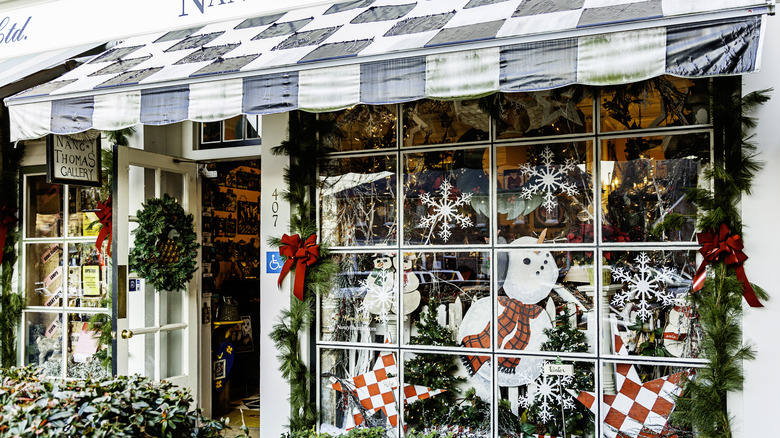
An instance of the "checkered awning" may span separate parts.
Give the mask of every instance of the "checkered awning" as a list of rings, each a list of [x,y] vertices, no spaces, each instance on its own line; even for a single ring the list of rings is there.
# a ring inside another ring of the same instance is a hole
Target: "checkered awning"
[[[359,103],[382,104],[429,98],[446,99],[476,97],[499,91],[535,91],[573,84],[606,85],[632,82],[664,74],[683,76],[739,75],[759,69],[762,21],[775,8],[773,0],[358,0],[227,22],[128,39],[58,79],[6,99],[11,114],[12,139],[38,138],[49,133],[72,133],[90,129],[113,130],[139,123],[158,125],[188,120],[214,121],[240,114],[263,114],[293,110],[330,111]]]

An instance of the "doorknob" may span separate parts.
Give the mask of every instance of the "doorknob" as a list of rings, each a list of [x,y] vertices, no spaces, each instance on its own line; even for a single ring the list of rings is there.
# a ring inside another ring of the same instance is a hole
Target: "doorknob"
[[[132,338],[134,334],[133,331],[125,329],[123,331],[122,329],[121,335],[122,339],[128,339]]]

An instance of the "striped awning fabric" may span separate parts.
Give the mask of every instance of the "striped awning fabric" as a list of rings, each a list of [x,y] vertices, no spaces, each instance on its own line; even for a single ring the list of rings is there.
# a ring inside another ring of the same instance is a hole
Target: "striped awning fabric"
[[[220,120],[240,114],[265,114],[298,109],[315,112],[335,110],[360,103],[375,104],[395,103],[425,98],[448,99],[476,97],[499,91],[510,92],[544,90],[573,84],[608,85],[632,82],[666,74],[689,77],[745,74],[759,69],[762,28],[767,13],[773,12],[774,0],[641,0],[361,0],[293,10],[283,13],[128,39],[58,79],[7,98],[13,140],[38,138],[50,133],[65,134],[91,129],[114,130],[140,123],[158,125],[190,120],[202,122]]]

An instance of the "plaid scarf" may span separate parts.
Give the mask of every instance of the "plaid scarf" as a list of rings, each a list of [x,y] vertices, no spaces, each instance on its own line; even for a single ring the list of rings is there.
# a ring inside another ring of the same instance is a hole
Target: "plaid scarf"
[[[515,330],[514,336],[506,342],[506,349],[522,350],[527,347],[530,337],[530,320],[540,315],[544,309],[536,305],[526,305],[519,301],[506,296],[499,296],[498,301],[504,308],[498,319],[498,345],[502,345],[506,337]],[[461,346],[475,348],[490,348],[490,321],[481,333],[464,337]],[[472,377],[490,357],[487,356],[466,356],[463,360],[469,373]],[[501,372],[513,374],[521,358],[498,357],[498,367]]]

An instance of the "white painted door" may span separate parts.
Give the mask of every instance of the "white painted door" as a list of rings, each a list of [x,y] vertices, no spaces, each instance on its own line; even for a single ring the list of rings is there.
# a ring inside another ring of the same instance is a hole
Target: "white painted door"
[[[192,391],[194,398],[198,401],[198,372],[197,355],[199,316],[198,309],[197,274],[186,290],[173,292],[157,290],[133,272],[127,272],[126,315],[117,319],[117,370],[119,374],[138,374],[157,380],[165,380]],[[117,190],[113,216],[118,226],[116,263],[120,266],[128,266],[128,254],[133,245],[134,236],[131,231],[139,226],[134,217],[147,199],[160,197],[165,193],[177,199],[187,213],[195,215],[195,228],[199,229],[199,215],[197,214],[196,165],[192,163],[182,163],[171,157],[125,147],[118,147],[116,156],[117,164]]]

